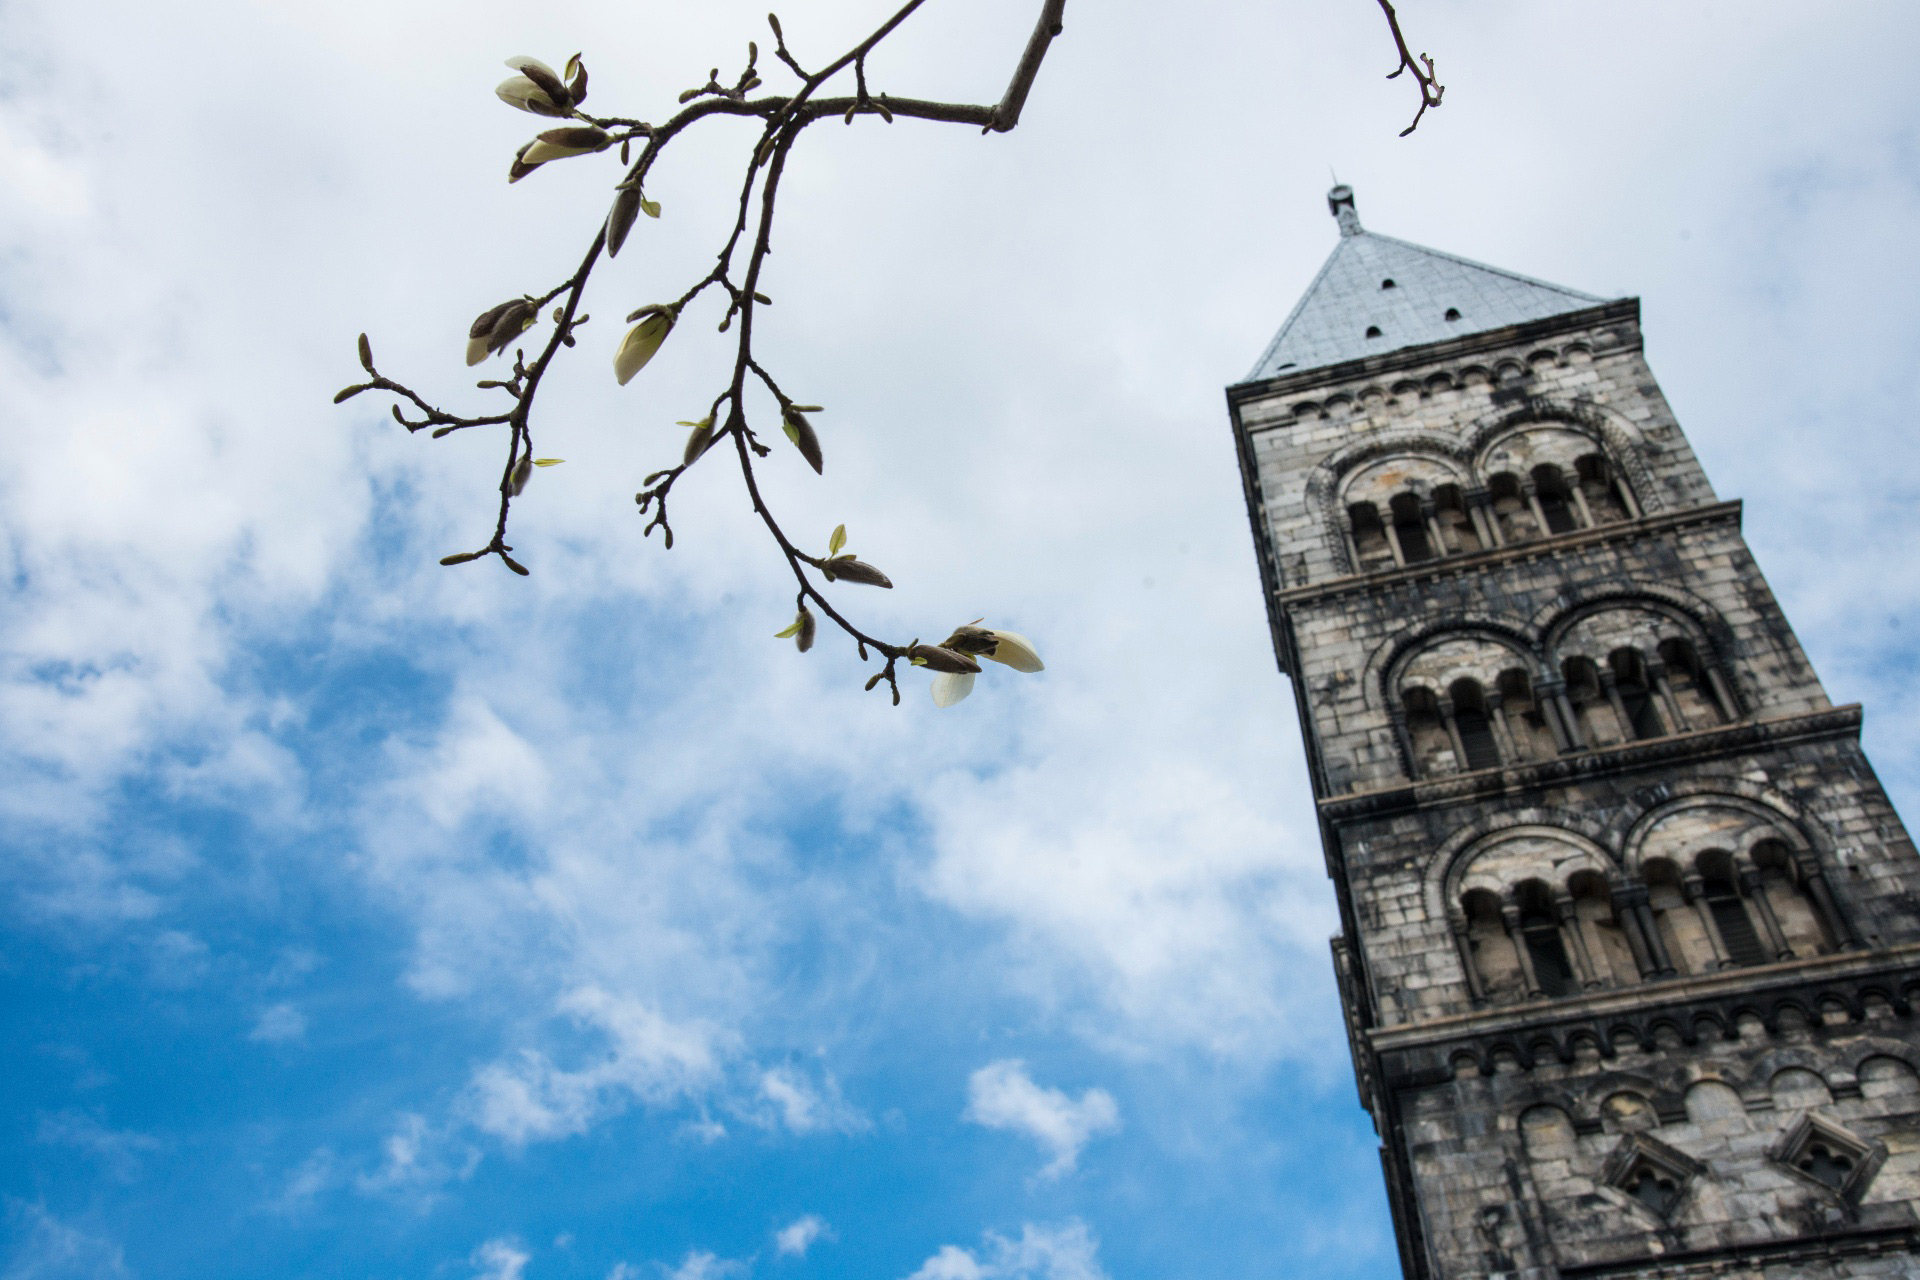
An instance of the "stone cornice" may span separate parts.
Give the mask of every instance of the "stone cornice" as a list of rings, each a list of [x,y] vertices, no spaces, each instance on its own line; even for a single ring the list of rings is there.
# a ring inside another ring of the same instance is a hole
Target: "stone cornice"
[[[1283,609],[1290,605],[1334,599],[1351,594],[1370,594],[1407,583],[1480,572],[1510,563],[1575,551],[1591,545],[1631,541],[1695,525],[1730,523],[1737,529],[1741,524],[1742,502],[1736,499],[1553,535],[1484,551],[1440,557],[1399,568],[1376,570],[1274,591],[1274,598]]]
[[[1537,999],[1511,1005],[1370,1028],[1363,1033],[1376,1054],[1456,1046],[1469,1039],[1493,1042],[1545,1036],[1559,1042],[1559,1033],[1587,1025],[1657,1021],[1659,1016],[1729,1001],[1765,1007],[1769,997],[1809,986],[1824,986],[1882,975],[1895,976],[1920,986],[1920,942],[1867,951],[1844,952],[1609,989],[1570,997]]]
[[[1375,790],[1331,796],[1317,802],[1324,819],[1336,823],[1435,806],[1509,795],[1521,795],[1543,788],[1636,771],[1655,764],[1709,760],[1810,740],[1859,736],[1864,712],[1858,703],[1818,711],[1742,721],[1713,728],[1596,748],[1550,759],[1401,784]]]
[[[1576,1264],[1563,1263],[1556,1269],[1563,1280],[1600,1280],[1606,1276],[1637,1280],[1680,1280],[1684,1277],[1725,1276],[1734,1272],[1758,1273],[1758,1268],[1830,1263],[1839,1258],[1868,1258],[1884,1255],[1920,1252],[1920,1228],[1910,1224],[1891,1226],[1867,1226],[1847,1224],[1813,1235],[1796,1236],[1783,1239],[1732,1243],[1700,1249],[1676,1249],[1624,1259]],[[1832,1274],[1822,1265],[1819,1274]]]
[[[1227,388],[1228,402],[1234,408],[1248,401],[1363,379],[1399,370],[1449,360],[1474,353],[1534,341],[1603,324],[1627,321],[1639,324],[1639,298],[1626,298],[1552,317],[1366,357],[1361,359],[1290,373],[1270,379],[1240,383]],[[1638,339],[1630,345],[1610,349],[1606,354],[1639,349]]]

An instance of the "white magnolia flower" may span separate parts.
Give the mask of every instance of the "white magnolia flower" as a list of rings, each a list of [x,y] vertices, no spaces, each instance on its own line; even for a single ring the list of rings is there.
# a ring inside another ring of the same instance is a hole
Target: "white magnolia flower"
[[[980,627],[977,622],[959,628],[944,642],[942,647],[969,656],[990,658],[1019,671],[1031,673],[1044,670],[1044,665],[1031,642],[1019,633]],[[942,672],[934,678],[931,689],[932,697],[938,707],[950,706],[970,695],[976,678],[975,674]]]
[[[496,95],[510,105],[530,113],[553,117],[566,117],[572,109],[573,100],[560,76],[548,65],[538,59],[526,56],[517,56],[506,60],[506,65],[521,73],[504,81],[496,87]]]

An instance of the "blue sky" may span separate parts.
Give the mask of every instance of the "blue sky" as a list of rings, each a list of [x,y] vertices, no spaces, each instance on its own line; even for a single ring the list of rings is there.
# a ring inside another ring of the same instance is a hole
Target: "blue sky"
[[[678,455],[677,420],[710,398],[723,347],[690,328],[629,388],[612,385],[602,328],[552,386],[542,471],[517,510],[530,579],[433,563],[486,527],[491,442],[410,440],[367,401],[331,407],[365,328],[385,365],[458,396],[465,325],[497,298],[562,278],[597,220],[605,176],[582,160],[509,188],[500,177],[528,124],[491,97],[505,55],[587,52],[597,105],[651,117],[762,31],[761,7],[343,1],[325,6],[14,2],[0,35],[0,394],[12,446],[0,485],[0,921],[0,1277],[331,1276],[629,1280],[848,1275],[944,1280],[1397,1274],[1368,1120],[1356,1105],[1325,949],[1334,926],[1284,679],[1274,674],[1220,388],[1243,375],[1330,248],[1329,165],[1375,229],[1607,296],[1641,296],[1652,362],[1721,495],[1745,498],[1747,534],[1835,700],[1867,703],[1867,746],[1899,804],[1920,776],[1912,671],[1920,451],[1910,430],[1920,187],[1907,6],[1403,4],[1412,39],[1438,56],[1449,96],[1413,138],[1373,5],[1116,4],[1073,12],[1015,135],[864,122],[810,139],[790,179],[764,348],[782,381],[826,406],[827,476],[771,465],[769,495],[808,538],[843,522],[899,589],[849,599],[880,632],[924,635],[980,615],[1034,637],[1048,672],[990,678],[959,708],[862,695],[860,664],[830,637],[804,659],[775,640],[791,597],[721,470],[677,493],[675,551],[638,538],[634,480]],[[605,278],[604,315],[680,290],[710,251],[745,134],[724,131],[659,171],[663,216]],[[1032,18],[1024,2],[935,5],[879,72],[894,93],[994,98]],[[781,12],[799,47],[844,43],[880,10],[848,0]]]

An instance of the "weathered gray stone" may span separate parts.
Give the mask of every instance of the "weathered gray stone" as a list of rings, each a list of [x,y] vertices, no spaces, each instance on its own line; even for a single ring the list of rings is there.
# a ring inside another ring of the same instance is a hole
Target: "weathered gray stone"
[[[1741,537],[1739,504],[1716,498],[1643,358],[1636,300],[1594,304],[1568,293],[1570,310],[1232,387],[1228,390],[1278,658],[1294,681],[1343,929],[1333,948],[1362,1098],[1376,1121],[1408,1277],[1865,1277],[1920,1276],[1920,1030],[1920,858],[1859,747],[1860,708],[1832,706]],[[1399,282],[1394,315],[1447,306],[1448,268],[1426,294]],[[1317,300],[1315,342],[1341,343],[1338,311]],[[1338,282],[1363,325],[1369,303],[1347,271]]]

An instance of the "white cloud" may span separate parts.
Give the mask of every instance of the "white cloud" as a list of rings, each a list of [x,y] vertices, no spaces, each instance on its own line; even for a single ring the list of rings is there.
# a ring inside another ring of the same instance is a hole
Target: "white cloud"
[[[6,1202],[6,1218],[13,1244],[5,1260],[4,1280],[120,1280],[131,1275],[125,1263],[123,1248],[110,1239],[93,1233],[53,1215],[42,1205],[9,1198]]]
[[[1085,1224],[1076,1218],[1052,1225],[1024,1224],[1020,1238],[1010,1239],[988,1231],[983,1247],[977,1252],[946,1244],[920,1266],[907,1280],[1107,1280],[1107,1274],[1097,1261],[1098,1242]]]
[[[824,1131],[860,1132],[872,1127],[866,1117],[842,1098],[837,1082],[829,1075],[816,1084],[789,1067],[775,1067],[759,1073],[758,1090],[760,1099],[771,1105],[776,1122],[796,1134],[805,1135]]]
[[[265,1207],[271,1212],[290,1217],[299,1215],[312,1206],[320,1195],[335,1185],[339,1179],[339,1163],[333,1151],[325,1146],[315,1150],[290,1173],[282,1190]]]
[[[710,1252],[695,1250],[689,1252],[678,1265],[670,1268],[661,1263],[660,1269],[665,1280],[722,1280],[726,1277],[746,1275],[750,1270],[749,1264],[741,1260],[723,1259]]]
[[[521,1280],[531,1256],[518,1242],[507,1237],[496,1237],[478,1245],[468,1259],[473,1268],[475,1280]]]
[[[1052,1157],[1040,1176],[1052,1178],[1074,1169],[1081,1150],[1094,1136],[1119,1130],[1119,1109],[1111,1094],[1100,1088],[1086,1088],[1077,1101],[1060,1089],[1036,1085],[1019,1059],[999,1060],[975,1071],[970,1077],[965,1118],[986,1127],[1020,1133],[1034,1140]]]
[[[469,1177],[480,1160],[480,1152],[455,1134],[434,1126],[420,1113],[403,1113],[390,1134],[381,1142],[381,1160],[377,1168],[357,1175],[354,1183],[361,1194],[393,1197],[413,1204],[422,1211],[437,1202],[445,1185]]]
[[[659,1103],[682,1097],[713,1079],[719,1067],[714,1033],[709,1026],[675,1024],[642,1003],[590,987],[570,992],[560,1003],[560,1010],[606,1037],[610,1050],[590,1065],[572,1070],[557,1066],[543,1054],[530,1050],[478,1069],[469,1088],[468,1109],[474,1124],[482,1131],[518,1144],[582,1133],[599,1115],[620,1109],[630,1100]]]
[[[306,1016],[290,1002],[279,1002],[263,1010],[249,1036],[250,1040],[268,1043],[285,1043],[298,1041],[304,1038],[307,1028]]]
[[[97,1157],[112,1176],[121,1181],[132,1181],[141,1174],[141,1156],[160,1150],[162,1143],[151,1135],[134,1131],[113,1129],[98,1117],[72,1109],[40,1115],[34,1138],[38,1143],[71,1147],[86,1151]]]
[[[837,1238],[829,1225],[818,1215],[808,1213],[775,1232],[776,1253],[781,1256],[804,1257],[815,1242],[822,1239],[832,1240]]]

